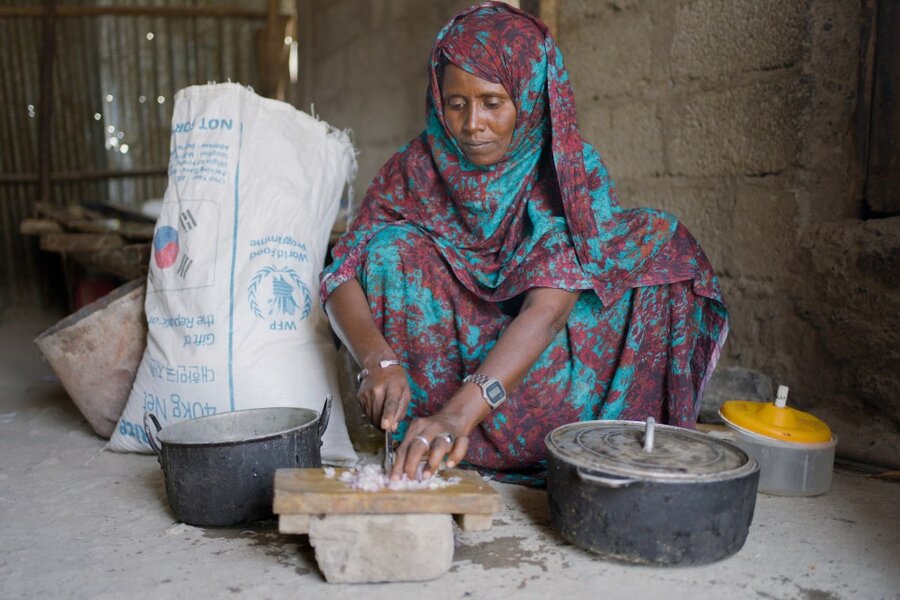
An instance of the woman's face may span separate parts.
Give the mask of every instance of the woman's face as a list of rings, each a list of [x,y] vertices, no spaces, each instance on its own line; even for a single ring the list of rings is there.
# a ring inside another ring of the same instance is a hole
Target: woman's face
[[[513,102],[503,85],[478,78],[451,63],[444,68],[441,89],[445,121],[452,135],[469,161],[475,165],[488,166],[495,164],[502,159],[511,142],[516,122],[516,110]]]

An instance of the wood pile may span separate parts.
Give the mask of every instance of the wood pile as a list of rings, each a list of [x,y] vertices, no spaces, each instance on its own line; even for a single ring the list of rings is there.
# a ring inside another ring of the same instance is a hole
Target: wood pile
[[[35,205],[36,217],[25,219],[20,223],[20,232],[24,235],[39,237],[41,250],[60,254],[71,258],[83,267],[128,280],[146,277],[154,226],[151,220],[142,214],[118,207],[104,206],[102,212],[79,205],[60,206],[42,202]]]

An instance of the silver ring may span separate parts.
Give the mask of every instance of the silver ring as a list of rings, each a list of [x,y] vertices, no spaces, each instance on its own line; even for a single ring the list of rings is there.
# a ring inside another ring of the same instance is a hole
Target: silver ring
[[[454,440],[453,435],[449,432],[443,432],[438,434],[436,437],[439,438],[443,438],[448,444],[452,446]]]
[[[430,447],[431,443],[428,439],[423,436],[419,435],[415,436],[414,441],[420,441],[425,444],[426,447]]]

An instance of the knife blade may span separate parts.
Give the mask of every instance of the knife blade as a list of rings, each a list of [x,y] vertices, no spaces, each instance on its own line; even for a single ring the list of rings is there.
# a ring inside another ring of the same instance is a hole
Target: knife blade
[[[393,437],[390,429],[385,430],[384,449],[384,460],[383,465],[385,473],[389,474],[392,469],[394,462]]]

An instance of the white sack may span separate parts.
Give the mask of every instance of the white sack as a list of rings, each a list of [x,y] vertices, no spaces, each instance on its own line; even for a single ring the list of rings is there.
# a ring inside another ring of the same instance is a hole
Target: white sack
[[[164,426],[185,419],[249,408],[290,406],[321,410],[327,394],[335,398],[322,450],[324,462],[343,464],[357,460],[346,429],[336,372],[336,353],[318,297],[318,275],[323,266],[328,238],[339,208],[342,191],[355,172],[354,152],[347,135],[284,103],[260,97],[236,83],[188,87],[176,94],[170,148],[169,181],[154,237],[145,304],[149,338],[127,405],[109,444],[113,450],[150,452],[142,424],[145,411],[153,412]]]

